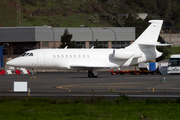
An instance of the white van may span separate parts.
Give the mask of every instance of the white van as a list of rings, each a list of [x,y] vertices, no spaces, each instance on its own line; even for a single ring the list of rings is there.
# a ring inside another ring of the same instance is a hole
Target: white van
[[[172,74],[180,74],[180,54],[175,54],[177,55],[171,55],[171,56],[168,63],[167,73]]]

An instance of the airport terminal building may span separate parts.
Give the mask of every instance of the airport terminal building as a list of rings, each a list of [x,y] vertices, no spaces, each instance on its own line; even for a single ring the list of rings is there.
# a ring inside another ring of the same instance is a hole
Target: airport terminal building
[[[91,48],[93,45],[93,43],[104,48],[115,48],[115,42],[116,44],[116,48],[123,48],[131,44],[135,39],[135,27],[108,27],[103,29],[102,27],[57,27],[43,26],[41,27],[0,27],[0,46],[3,47],[3,66],[4,66],[7,60],[7,58],[14,58],[21,55],[22,54],[26,51],[34,49],[53,48],[59,48],[61,43],[61,37],[64,33],[65,29],[68,29],[69,34],[72,34],[72,40],[70,41],[75,41],[76,46],[81,46],[84,48]],[[1,63],[2,62],[2,58],[0,58]],[[0,54],[2,54],[1,50]]]

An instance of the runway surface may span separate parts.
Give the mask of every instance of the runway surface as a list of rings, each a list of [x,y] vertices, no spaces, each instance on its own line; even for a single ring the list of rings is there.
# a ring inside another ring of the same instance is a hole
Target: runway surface
[[[120,95],[124,94],[130,97],[135,98],[147,98],[151,97],[156,98],[175,98],[180,97],[180,75],[129,75],[131,74],[123,75],[112,75],[108,72],[98,72],[98,78],[87,78],[87,72],[77,72],[67,73],[69,72],[64,73],[60,72],[60,73],[36,73],[36,79],[30,79],[30,75],[22,75],[24,74],[16,75],[0,75],[0,96],[20,96],[24,97],[28,96],[27,92],[13,92],[13,85],[14,81],[23,81],[28,82],[28,87],[31,91],[30,96],[59,97],[72,97],[74,98],[90,96],[103,96],[111,98],[120,96]],[[165,77],[165,82],[164,80]]]

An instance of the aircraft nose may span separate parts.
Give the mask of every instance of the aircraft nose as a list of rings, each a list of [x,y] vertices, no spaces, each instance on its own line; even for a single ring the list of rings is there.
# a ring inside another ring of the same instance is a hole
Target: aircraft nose
[[[11,60],[6,63],[6,65],[13,66],[19,66],[20,61],[17,59],[13,59]]]

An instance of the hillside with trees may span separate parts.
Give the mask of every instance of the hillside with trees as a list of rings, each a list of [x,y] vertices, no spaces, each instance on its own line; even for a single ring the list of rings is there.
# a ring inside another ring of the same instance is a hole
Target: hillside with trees
[[[143,24],[141,20],[136,19],[137,13],[148,13],[148,19],[162,19],[166,22],[165,27],[174,29],[179,29],[180,25],[180,1],[176,0],[117,0],[0,0],[0,27],[13,26],[36,26],[49,25],[55,27],[62,27],[66,26],[71,27],[79,27],[79,25],[103,27],[104,26],[108,27],[109,26],[124,26],[135,27]],[[131,22],[135,22],[133,24],[128,22],[130,17],[125,17],[117,16],[120,14],[131,14],[133,17]]]
[[[137,38],[148,25],[149,25],[148,20],[153,19],[160,19],[164,20],[163,30],[168,33],[172,32],[175,33],[179,33],[180,23],[180,1],[176,0],[133,0],[0,0],[0,27],[23,26],[41,26],[46,25],[54,27],[79,27],[82,25],[88,27],[136,27],[136,36]],[[143,20],[137,17],[137,13],[147,13],[148,15],[145,20]]]

